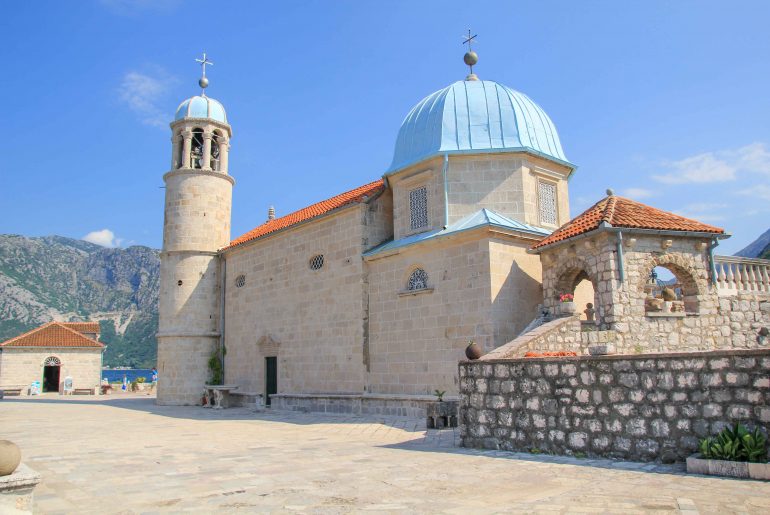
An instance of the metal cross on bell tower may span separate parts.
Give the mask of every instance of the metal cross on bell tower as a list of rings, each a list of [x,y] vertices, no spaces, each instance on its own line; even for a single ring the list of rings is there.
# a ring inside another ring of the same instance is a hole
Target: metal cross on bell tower
[[[472,49],[472,44],[477,36],[477,34],[474,36],[469,28],[467,36],[462,36],[463,40],[463,45],[468,44],[468,52],[466,52],[463,59],[464,59],[465,64],[469,66],[470,70],[469,74],[465,80],[468,81],[479,81],[478,77],[473,73],[473,67],[478,61],[478,55]]]
[[[204,52],[201,60],[196,57],[195,61],[201,64],[202,70],[202,75],[199,81],[199,85],[202,89],[202,95],[205,96],[205,88],[208,86],[209,82],[206,76],[206,65],[215,65],[212,61],[208,60],[206,53]]]

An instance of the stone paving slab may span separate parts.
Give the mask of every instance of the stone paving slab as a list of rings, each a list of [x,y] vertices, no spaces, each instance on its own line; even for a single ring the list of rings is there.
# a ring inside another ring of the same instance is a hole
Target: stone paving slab
[[[0,400],[0,437],[14,441],[21,447],[24,462],[43,476],[36,493],[36,513],[136,514],[145,513],[401,513],[405,512],[478,513],[706,513],[770,514],[770,483],[684,475],[684,465],[643,464],[458,448],[457,430],[426,431],[421,421],[381,417],[335,416],[289,412],[256,412],[243,408],[216,411],[193,407],[159,407],[151,397]]]

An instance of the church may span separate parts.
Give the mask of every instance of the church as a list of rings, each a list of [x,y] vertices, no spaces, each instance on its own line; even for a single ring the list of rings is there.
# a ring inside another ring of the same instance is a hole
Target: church
[[[471,50],[464,56],[471,74],[421,99],[408,111],[396,137],[392,163],[380,178],[362,177],[362,185],[279,218],[270,210],[267,221],[233,240],[230,235],[232,190],[235,180],[228,167],[231,133],[224,105],[203,93],[181,102],[172,124],[172,169],[163,176],[166,186],[158,342],[158,404],[200,404],[203,385],[211,379],[210,363],[223,359],[223,382],[238,386],[238,392],[264,396],[266,404],[305,409],[347,409],[373,413],[408,414],[438,390],[452,396],[458,394],[458,363],[471,340],[488,352],[515,339],[538,314],[543,298],[541,260],[527,250],[570,220],[568,183],[576,167],[565,157],[555,125],[542,108],[526,95],[494,81],[479,79],[472,71],[479,57]],[[201,87],[207,88],[204,54]]]

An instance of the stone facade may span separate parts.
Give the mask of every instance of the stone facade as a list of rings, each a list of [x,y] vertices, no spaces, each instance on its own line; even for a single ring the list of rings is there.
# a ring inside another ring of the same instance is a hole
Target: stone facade
[[[61,362],[59,378],[59,391],[62,391],[64,379],[70,375],[73,380],[73,388],[98,388],[101,382],[102,349],[100,348],[24,347],[5,347],[0,354],[0,387],[28,386],[35,381],[43,382],[44,363],[47,358],[52,357],[58,358]],[[28,394],[28,388],[23,388],[22,395]]]
[[[708,239],[679,235],[650,235],[623,230],[622,239],[618,231],[598,233],[542,251],[544,302],[553,311],[559,311],[559,294],[572,292],[583,277],[592,283],[595,294],[596,324],[600,328],[615,331],[615,344],[618,352],[628,353],[689,351],[734,348],[758,348],[758,330],[770,326],[770,292],[755,291],[735,293],[729,297],[721,295],[716,285],[711,282],[708,248],[710,243]],[[652,271],[657,265],[669,269],[682,286],[684,313],[652,313],[645,310],[646,286]],[[623,276],[621,281],[619,243],[622,248]]]
[[[461,362],[459,374],[461,383],[461,433],[464,446],[599,456],[636,460],[681,460],[696,451],[699,438],[716,434],[728,424],[738,421],[750,427],[760,426],[766,433],[770,428],[770,349],[619,356],[493,360],[478,362]]]

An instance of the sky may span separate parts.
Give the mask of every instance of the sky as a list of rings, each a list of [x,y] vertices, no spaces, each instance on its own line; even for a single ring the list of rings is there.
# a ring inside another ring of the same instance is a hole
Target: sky
[[[570,182],[571,215],[577,215],[605,195],[605,190],[725,228],[733,237],[721,243],[718,254],[733,254],[770,228],[770,2],[764,1],[481,1],[436,1],[216,2],[169,0],[83,0],[76,2],[14,2],[5,6],[0,21],[3,75],[0,85],[6,156],[0,162],[0,233],[80,237],[107,246],[162,246],[163,180],[171,162],[170,122],[180,101],[199,92],[200,66],[193,60],[205,51],[211,60],[208,95],[223,102],[233,129],[229,167],[234,178],[232,238],[264,222],[271,204],[279,216],[380,178],[390,164],[398,128],[410,108],[428,94],[466,76],[461,36],[472,27],[480,60],[474,71],[483,79],[494,80],[527,94],[547,112],[557,127],[566,156],[579,167]]]

